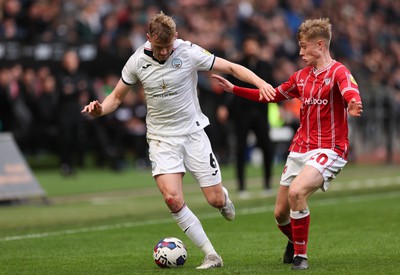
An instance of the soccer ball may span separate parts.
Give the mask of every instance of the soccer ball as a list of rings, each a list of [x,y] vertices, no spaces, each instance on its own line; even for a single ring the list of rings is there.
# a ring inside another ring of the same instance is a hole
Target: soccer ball
[[[157,265],[162,268],[167,268],[178,267],[183,266],[187,259],[187,251],[185,246],[183,242],[177,238],[173,237],[169,237],[162,239],[155,245],[153,253],[154,260]]]

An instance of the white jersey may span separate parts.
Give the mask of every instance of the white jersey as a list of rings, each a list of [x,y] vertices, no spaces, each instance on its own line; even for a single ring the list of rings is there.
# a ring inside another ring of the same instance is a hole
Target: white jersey
[[[212,69],[216,57],[199,46],[177,38],[174,43],[174,49],[171,55],[163,64],[152,58],[151,44],[148,41],[143,45],[129,58],[122,71],[122,81],[126,84],[131,85],[139,81],[143,84],[147,105],[147,112],[146,121],[148,138],[153,135],[164,136],[177,136],[189,134],[197,131],[203,129],[209,124],[208,118],[202,113],[197,94],[197,82],[198,78],[197,71],[208,71]]]

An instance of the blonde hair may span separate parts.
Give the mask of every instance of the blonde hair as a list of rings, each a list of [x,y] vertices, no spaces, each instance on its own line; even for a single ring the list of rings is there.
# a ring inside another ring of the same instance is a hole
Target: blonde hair
[[[149,22],[148,33],[150,37],[155,39],[160,42],[168,42],[173,38],[176,33],[176,24],[172,17],[165,15],[161,10],[161,12],[153,16]]]
[[[319,38],[324,40],[327,47],[329,47],[332,35],[332,29],[331,31],[332,26],[330,22],[329,18],[321,18],[319,19],[310,19],[303,22],[299,28],[297,33],[297,37],[298,41],[305,40],[310,41],[308,40],[313,40]]]

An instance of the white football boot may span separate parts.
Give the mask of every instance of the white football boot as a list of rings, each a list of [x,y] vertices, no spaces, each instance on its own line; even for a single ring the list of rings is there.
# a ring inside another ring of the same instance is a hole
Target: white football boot
[[[224,187],[222,187],[225,195],[225,206],[220,209],[220,211],[223,217],[227,220],[232,221],[235,217],[235,209],[234,205],[230,199],[229,198],[228,190]]]
[[[222,259],[219,255],[215,254],[208,254],[210,255],[206,255],[201,265],[195,268],[198,269],[207,269],[214,268],[223,267],[223,263]]]

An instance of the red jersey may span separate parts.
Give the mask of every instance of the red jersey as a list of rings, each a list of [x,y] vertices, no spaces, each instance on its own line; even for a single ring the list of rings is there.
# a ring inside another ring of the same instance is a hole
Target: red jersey
[[[276,96],[271,102],[277,102],[289,99],[297,98],[301,100],[300,119],[300,126],[296,132],[289,150],[295,152],[303,153],[315,149],[329,149],[333,150],[345,159],[347,159],[348,149],[348,133],[347,110],[347,105],[353,97],[357,101],[361,101],[357,84],[350,72],[344,65],[334,60],[330,65],[319,70],[309,66],[298,71],[291,75],[289,79],[276,88]],[[259,90],[234,86],[233,92],[237,95],[255,101],[259,101]],[[269,102],[264,99],[262,102]]]

